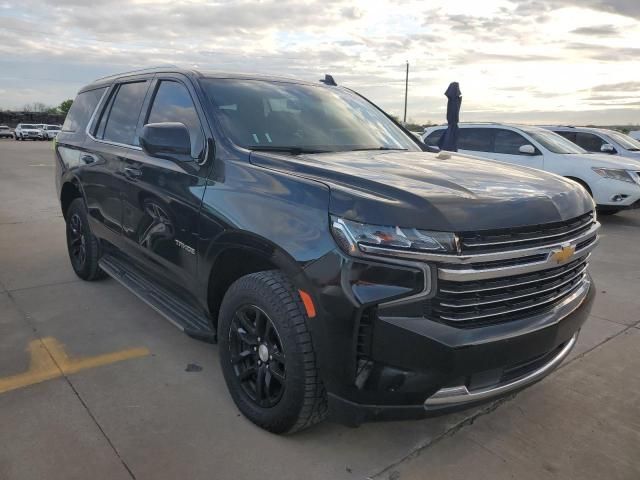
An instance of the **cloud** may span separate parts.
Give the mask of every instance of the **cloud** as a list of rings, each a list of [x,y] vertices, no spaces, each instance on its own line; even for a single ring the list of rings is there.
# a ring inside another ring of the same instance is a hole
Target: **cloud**
[[[619,35],[620,32],[618,28],[612,25],[595,25],[593,26],[581,27],[573,30],[572,29],[570,33],[581,35],[602,37],[615,36]]]
[[[409,95],[409,117],[418,120],[442,120],[446,103],[442,93],[451,80],[461,80],[465,98],[462,114],[478,117],[486,112],[506,120],[536,118],[539,112],[583,112],[591,116],[593,102],[607,102],[592,95],[621,93],[630,102],[634,101],[623,88],[632,88],[629,72],[638,63],[640,22],[633,19],[640,1],[599,0],[486,0],[482,2],[454,2],[442,0],[401,0],[262,0],[104,0],[95,3],[84,0],[21,0],[0,16],[0,87],[10,93],[0,98],[0,108],[42,101],[53,104],[73,96],[79,87],[101,76],[157,64],[168,64],[234,72],[257,72],[316,80],[330,72],[340,84],[358,90],[391,113],[401,114],[404,103],[405,60],[410,60]],[[608,113],[612,118],[624,108],[615,108]],[[638,115],[630,104],[625,115]]]
[[[628,81],[624,82],[609,84],[602,84],[594,86],[589,90],[596,92],[614,92],[619,91],[626,92],[633,91],[640,92],[640,81]]]

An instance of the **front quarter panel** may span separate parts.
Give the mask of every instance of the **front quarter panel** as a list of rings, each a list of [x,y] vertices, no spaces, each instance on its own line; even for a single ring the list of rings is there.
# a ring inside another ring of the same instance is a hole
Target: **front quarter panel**
[[[199,269],[201,280],[206,280],[217,255],[226,248],[248,242],[254,248],[284,256],[290,265],[299,268],[323,256],[335,248],[335,243],[330,233],[328,211],[330,189],[321,183],[274,171],[253,165],[243,158],[238,160],[217,161],[209,178],[203,196],[200,232],[200,250],[204,252]]]

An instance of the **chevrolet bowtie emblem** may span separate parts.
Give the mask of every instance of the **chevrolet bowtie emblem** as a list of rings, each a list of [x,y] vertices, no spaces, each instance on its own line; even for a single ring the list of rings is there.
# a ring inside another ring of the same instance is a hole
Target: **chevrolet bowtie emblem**
[[[570,259],[574,254],[576,249],[575,245],[563,245],[560,249],[552,250],[551,255],[552,259],[556,261],[558,264],[563,263]]]

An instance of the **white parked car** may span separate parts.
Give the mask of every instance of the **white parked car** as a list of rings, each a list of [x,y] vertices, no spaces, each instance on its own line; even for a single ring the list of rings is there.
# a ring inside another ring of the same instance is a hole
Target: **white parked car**
[[[602,154],[590,153],[556,133],[542,128],[531,126],[490,123],[460,125],[458,146],[459,152],[503,162],[517,164],[551,172],[576,181],[585,187],[593,197],[601,213],[615,213],[625,208],[640,207],[640,161],[629,158]],[[436,147],[447,126],[436,126],[425,129],[422,137],[425,144]]]
[[[550,130],[564,137],[588,151],[594,153],[603,153],[631,158],[640,160],[640,141],[622,133],[609,129],[585,127],[561,126],[544,126],[543,128]]]
[[[43,136],[43,139],[47,140],[51,140],[55,138],[61,130],[61,126],[59,125],[44,125],[41,131]]]
[[[40,138],[40,129],[36,125],[32,124],[25,124],[21,123],[16,126],[14,132],[14,136],[15,140],[24,140],[28,139],[37,140]]]
[[[629,131],[629,136],[635,139],[640,141],[640,130]]]

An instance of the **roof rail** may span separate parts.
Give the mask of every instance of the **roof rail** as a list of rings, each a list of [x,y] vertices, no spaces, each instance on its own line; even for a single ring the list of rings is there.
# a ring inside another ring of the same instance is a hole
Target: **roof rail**
[[[133,70],[109,75],[95,79],[94,82],[120,76],[133,74],[138,73],[142,73],[156,71],[168,68],[173,68],[175,69],[180,68],[175,65],[171,64],[165,64],[167,65],[162,65]]]

